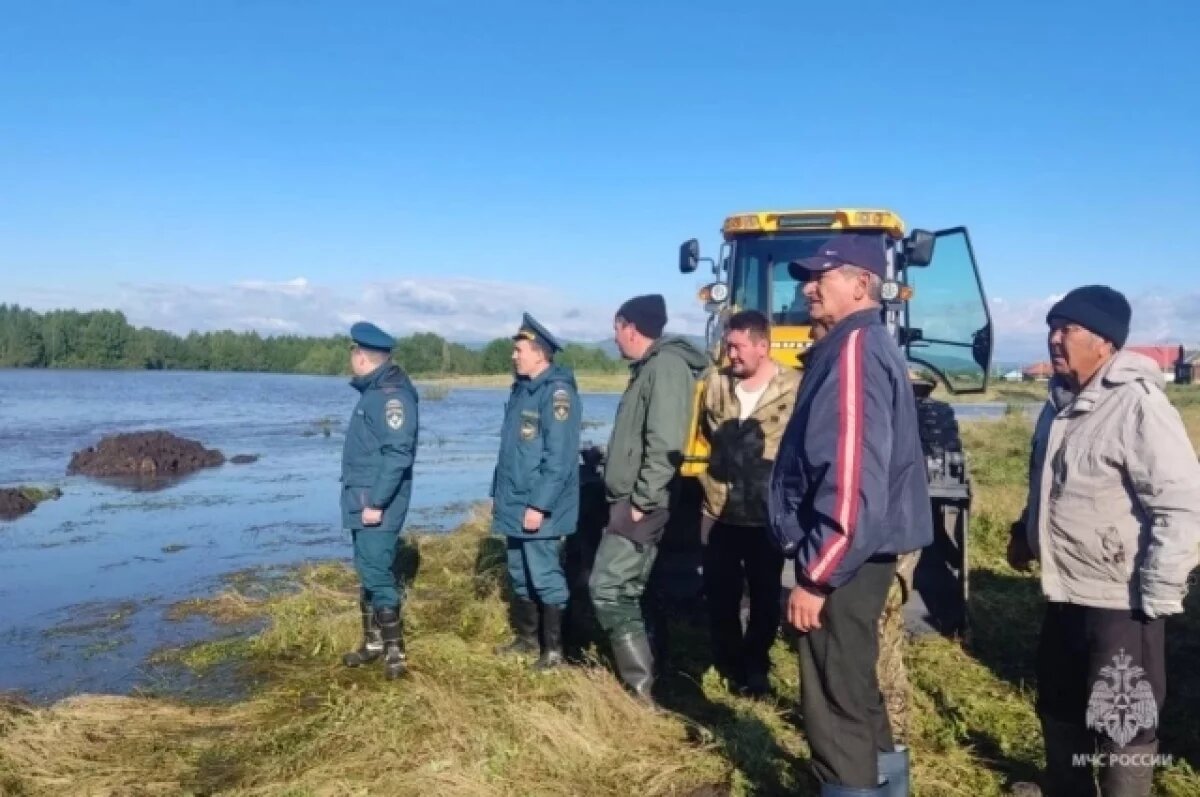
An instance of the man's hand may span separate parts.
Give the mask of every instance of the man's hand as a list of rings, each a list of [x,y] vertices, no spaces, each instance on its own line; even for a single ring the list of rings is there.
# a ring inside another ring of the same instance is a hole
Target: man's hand
[[[631,516],[634,523],[640,522],[645,516],[645,513],[644,513],[631,504]]]
[[[523,530],[527,533],[536,533],[541,527],[544,517],[544,513],[537,509],[532,507],[527,507],[524,514],[523,523]]]
[[[1029,571],[1031,563],[1035,557],[1026,537],[1023,523],[1019,521],[1010,526],[1010,536],[1007,551],[1007,559],[1010,566],[1019,571]]]
[[[1033,552],[1024,536],[1016,535],[1010,537],[1007,549],[1007,559],[1010,566],[1019,571],[1028,571],[1034,558]]]
[[[369,508],[363,508],[362,515],[362,521],[364,526],[377,526],[382,522],[383,516],[383,509]]]
[[[821,627],[819,616],[825,603],[826,598],[801,586],[797,586],[792,589],[788,603],[788,621],[801,632],[807,632]]]

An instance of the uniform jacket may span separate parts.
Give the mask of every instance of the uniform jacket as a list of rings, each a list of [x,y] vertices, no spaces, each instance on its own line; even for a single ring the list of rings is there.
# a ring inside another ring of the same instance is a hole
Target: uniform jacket
[[[643,512],[668,508],[672,490],[682,459],[683,446],[692,409],[696,379],[711,362],[709,356],[682,337],[666,336],[655,340],[643,358],[630,364],[630,379],[618,407],[608,447],[604,478],[607,498],[610,504],[628,498],[634,507]]]
[[[863,310],[842,320],[811,348],[792,417],[786,427],[770,479],[769,517],[772,534],[785,555],[795,558],[797,582],[824,592],[847,583],[867,560],[876,555],[899,555],[923,548],[934,540],[925,460],[920,442],[915,399],[901,350],[881,322],[879,310]]]
[[[398,365],[388,362],[366,376],[354,378],[351,383],[361,394],[350,420],[343,451],[341,482],[343,486],[341,502],[344,528],[363,529],[361,514],[364,507],[384,509],[383,523],[369,528],[398,532],[403,525],[411,497],[412,473],[418,442],[418,400],[416,391],[408,377]]]
[[[579,503],[579,443],[581,423],[581,407],[573,373],[565,367],[553,365],[535,379],[515,379],[505,410],[498,460],[494,474],[491,495],[493,499],[493,530],[511,536],[530,539],[564,536],[576,531]],[[522,530],[526,508],[536,508],[546,513],[539,532],[531,535]]]
[[[1200,542],[1200,466],[1182,421],[1163,390],[1165,381],[1155,362],[1142,355],[1120,350],[1076,397],[1056,379],[1051,382],[1051,394],[1038,419],[1033,439],[1027,509],[1014,531],[1024,534],[1041,563],[1042,586],[1046,599],[1108,609],[1139,609],[1152,618],[1181,612],[1189,573],[1197,565],[1197,547]]]
[[[777,374],[768,382],[756,408],[744,422],[740,420],[740,402],[734,390],[738,380],[725,369],[711,371],[705,379],[701,407],[700,428],[710,445],[709,464],[700,479],[704,492],[703,512],[726,524],[764,527],[767,523],[767,496],[772,468],[784,429],[791,415],[800,382],[800,373],[795,369],[779,366]]]

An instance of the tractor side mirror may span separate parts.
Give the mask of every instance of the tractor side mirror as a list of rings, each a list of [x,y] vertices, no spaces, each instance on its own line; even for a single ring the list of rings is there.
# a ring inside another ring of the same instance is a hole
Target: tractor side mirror
[[[905,265],[919,267],[928,266],[932,261],[936,237],[933,233],[923,230],[915,230],[904,240],[903,249],[903,258]]]
[[[693,238],[681,244],[679,251],[679,259],[678,263],[680,272],[684,274],[690,274],[694,272],[698,266],[700,255],[700,247],[697,239]]]

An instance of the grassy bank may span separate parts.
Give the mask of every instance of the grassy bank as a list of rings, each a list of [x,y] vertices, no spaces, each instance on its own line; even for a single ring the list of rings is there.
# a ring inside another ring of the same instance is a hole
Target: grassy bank
[[[402,683],[386,683],[377,670],[348,671],[338,665],[339,654],[357,642],[353,576],[343,564],[314,565],[297,572],[293,591],[241,589],[179,607],[178,616],[202,611],[229,623],[265,616],[268,628],[254,637],[233,637],[167,654],[205,679],[248,678],[258,684],[248,699],[224,705],[196,704],[169,698],[80,696],[44,709],[0,702],[0,795],[49,795],[63,792],[122,795],[630,795],[805,794],[807,749],[791,710],[798,687],[796,662],[782,639],[775,648],[774,702],[754,702],[727,694],[707,669],[704,632],[681,616],[672,636],[672,673],[664,680],[665,715],[650,714],[625,695],[601,662],[541,676],[492,656],[491,646],[505,638],[501,551],[477,519],[449,536],[416,539],[407,567],[415,572],[408,610],[412,675]],[[913,688],[909,743],[913,750],[916,795],[999,795],[1013,780],[1033,778],[1040,763],[1040,734],[1033,708],[1033,654],[1041,607],[1035,576],[1013,572],[1003,561],[1007,527],[1021,507],[1029,425],[1023,415],[964,425],[978,496],[972,531],[972,635],[964,642],[927,638],[909,646],[906,657]],[[1194,594],[1189,616],[1170,620],[1170,696],[1161,723],[1164,751],[1176,760],[1158,775],[1158,793],[1178,797],[1200,793],[1200,728],[1187,718],[1200,704],[1200,674],[1187,669],[1200,653],[1200,623]],[[1180,401],[1194,439],[1200,430],[1200,402]]]

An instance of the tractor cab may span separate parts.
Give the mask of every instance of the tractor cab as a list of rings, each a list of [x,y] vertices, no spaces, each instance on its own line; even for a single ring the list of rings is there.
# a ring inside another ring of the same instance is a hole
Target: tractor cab
[[[716,280],[700,290],[709,316],[706,334],[711,353],[719,360],[722,320],[738,310],[755,309],[766,314],[772,325],[772,357],[785,366],[799,366],[797,356],[812,343],[812,325],[801,284],[788,273],[788,262],[813,254],[832,236],[846,232],[878,236],[889,257],[889,274],[884,286],[884,315],[890,329],[914,366],[929,371],[953,394],[983,392],[987,386],[991,354],[991,322],[966,228],[959,227],[933,233],[917,230],[905,238],[902,220],[890,211],[849,209],[829,211],[762,212],[736,214],[727,218],[722,228],[724,242],[717,260],[709,260]],[[679,267],[685,275],[694,272],[701,261],[698,242],[694,238],[681,245]]]

